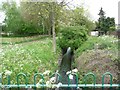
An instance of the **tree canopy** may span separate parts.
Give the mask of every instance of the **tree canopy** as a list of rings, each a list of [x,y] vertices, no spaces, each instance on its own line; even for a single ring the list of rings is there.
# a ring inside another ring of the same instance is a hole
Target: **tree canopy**
[[[5,12],[6,16],[5,21],[4,21],[6,25],[6,27],[4,31],[7,32],[11,32],[17,34],[22,28],[23,23],[22,22],[22,17],[21,17],[19,9],[17,7],[15,2],[10,2],[12,3],[4,3],[2,7],[2,8]]]
[[[65,2],[31,2],[22,2],[22,0],[19,7],[18,7],[15,2],[10,2],[12,3],[7,2],[2,4],[3,11],[5,11],[6,17],[5,21],[6,25],[6,31],[11,32],[17,34],[29,34],[27,35],[36,34],[45,34],[52,35],[52,11],[51,11],[53,7],[54,16],[55,32],[58,32],[60,26],[85,26],[89,29],[87,30],[92,30],[94,27],[94,23],[89,18],[86,14],[88,12],[83,8],[85,7],[79,6],[74,9],[67,9],[67,3]]]
[[[110,32],[115,30],[115,19],[110,17],[106,17],[105,14],[105,13],[101,7],[99,14],[98,15],[100,16],[97,23],[96,24],[96,28],[100,31],[104,32],[104,34],[107,34],[108,30]]]

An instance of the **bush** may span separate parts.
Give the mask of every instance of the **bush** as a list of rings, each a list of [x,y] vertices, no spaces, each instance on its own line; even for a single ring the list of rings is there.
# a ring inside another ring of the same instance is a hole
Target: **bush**
[[[37,33],[36,30],[35,26],[33,25],[31,24],[33,23],[30,23],[24,22],[24,24],[21,31],[23,31],[21,33],[29,35],[36,33]]]
[[[71,47],[73,51],[74,50],[79,49],[77,48],[81,46],[82,43],[83,45],[83,42],[87,40],[87,28],[86,28],[82,26],[70,26],[68,27],[62,27],[60,28],[60,32],[58,36],[59,37],[58,40],[58,44],[62,50],[64,49],[68,49],[66,48]]]

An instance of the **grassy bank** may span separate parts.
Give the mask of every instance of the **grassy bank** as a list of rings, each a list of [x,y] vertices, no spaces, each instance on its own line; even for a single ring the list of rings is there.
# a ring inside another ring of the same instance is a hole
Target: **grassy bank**
[[[89,39],[80,47],[79,48],[76,52],[76,54],[75,52],[76,58],[77,68],[79,69],[79,73],[80,73],[79,77],[83,78],[84,75],[89,72],[93,72],[96,76],[97,74],[97,83],[101,83],[102,77],[101,79],[103,73],[107,72],[110,72],[113,76],[113,82],[116,83],[118,82],[118,74],[119,70],[117,65],[119,60],[118,57],[118,39],[112,36],[103,36],[99,37],[89,37]],[[109,83],[109,77],[107,76],[105,80],[106,83]],[[92,79],[89,78],[88,81],[90,83],[92,83]]]
[[[99,49],[103,49],[101,50],[105,49],[114,50],[112,51],[117,50],[118,52],[118,39],[113,36],[102,36],[98,37],[89,37],[87,41],[85,42],[83,43],[85,44],[81,44],[83,45],[79,47],[76,52],[76,56],[79,56],[84,52],[88,50]]]
[[[19,44],[5,45],[3,43],[2,48],[3,49],[1,55],[0,53],[1,60],[0,58],[0,62],[2,62],[2,67],[3,79],[4,83],[8,82],[6,80],[7,76],[6,78],[6,72],[10,71],[11,73],[12,71],[11,76],[11,84],[16,83],[16,75],[21,72],[25,73],[28,77],[29,83],[33,83],[33,77],[34,73],[42,73],[46,71],[46,70],[50,70],[50,72],[54,72],[57,68],[58,67],[57,64],[58,54],[54,54],[53,52],[52,45],[52,39],[50,38],[46,38],[42,39],[35,41],[24,43]],[[12,37],[11,39],[13,39]],[[33,39],[35,40],[35,38]]]
[[[1,38],[3,39],[3,43],[7,42],[11,42],[7,44],[2,44],[2,50],[0,56],[1,57],[0,61],[2,65],[3,80],[4,82],[2,83],[7,83],[6,76],[6,74],[9,70],[11,73],[11,84],[17,83],[16,82],[16,75],[21,72],[25,73],[27,75],[29,84],[30,83],[33,83],[33,77],[34,73],[44,73],[44,72],[49,70],[50,72],[50,74],[56,70],[58,69],[58,61],[59,53],[55,54],[53,53],[52,44],[52,39],[49,37],[42,37],[42,38],[38,36],[39,37],[29,37],[31,38],[22,37],[18,39],[19,38]],[[75,53],[77,65],[78,68],[80,73],[79,77],[83,79],[82,74],[84,77],[84,74],[90,72],[88,71],[93,71],[94,73],[98,75],[103,74],[103,72],[110,71],[115,71],[115,65],[112,61],[116,61],[118,57],[117,56],[118,46],[118,42],[117,38],[107,36],[104,36],[100,37],[89,37],[89,39],[81,46],[78,49]],[[98,68],[103,67],[103,69],[96,69],[96,67]],[[114,74],[116,74],[116,72],[111,72]],[[111,67],[108,66],[111,65]],[[17,43],[20,42],[22,43]],[[97,52],[98,54],[95,53]],[[116,75],[115,78],[116,80]]]

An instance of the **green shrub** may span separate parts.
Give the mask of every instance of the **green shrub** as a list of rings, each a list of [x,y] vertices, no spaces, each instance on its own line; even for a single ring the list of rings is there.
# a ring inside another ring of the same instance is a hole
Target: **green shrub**
[[[81,46],[82,43],[83,45],[83,42],[87,40],[87,28],[86,28],[82,26],[71,26],[67,27],[62,27],[60,28],[60,32],[58,38],[59,36],[58,40],[58,44],[62,50],[63,49],[70,47],[74,50],[79,49],[77,48]]]

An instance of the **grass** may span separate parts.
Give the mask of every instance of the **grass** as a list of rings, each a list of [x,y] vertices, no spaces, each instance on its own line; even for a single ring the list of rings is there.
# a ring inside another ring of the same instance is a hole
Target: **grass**
[[[114,50],[112,51],[118,50],[118,39],[113,36],[101,36],[99,37],[89,37],[87,41],[82,44],[77,50],[76,52],[76,56],[79,56],[84,52],[88,50],[97,49],[105,49]]]
[[[54,72],[56,70],[57,66],[57,62],[58,54],[53,53],[52,46],[52,39],[46,37],[46,38],[31,42],[23,43],[19,44],[5,45],[3,43],[2,47],[3,51],[2,52],[0,55],[1,59],[0,58],[0,62],[2,62],[2,66],[3,80],[4,82],[2,83],[7,83],[6,78],[7,78],[6,74],[5,76],[6,70],[8,70],[12,72],[11,77],[12,80],[11,81],[12,84],[16,83],[16,75],[21,72],[25,73],[27,75],[29,82],[29,83],[33,83],[34,82],[30,80],[33,80],[33,77],[34,73],[42,73],[46,71],[47,70],[51,70],[49,71]],[[10,38],[12,39],[16,39],[12,41],[16,42],[17,39],[15,38]],[[5,39],[4,37],[3,39]]]
[[[57,65],[58,59],[58,51],[57,54],[54,54],[52,48],[52,39],[49,37],[44,37],[38,36],[36,37],[24,37],[6,38],[2,38],[2,50],[0,54],[1,59],[0,60],[0,64],[2,61],[2,66],[0,66],[1,67],[2,67],[3,78],[4,84],[7,83],[7,76],[4,74],[6,74],[6,70],[8,70],[12,72],[11,75],[11,84],[15,84],[16,82],[16,75],[21,72],[25,73],[27,76],[29,81],[27,82],[32,83],[33,83],[33,77],[34,73],[42,73],[46,71],[46,70],[50,70],[51,73],[56,71],[55,70],[58,68],[58,63]],[[102,49],[100,50],[104,50],[106,49],[111,51],[114,52],[118,50],[117,43],[118,43],[116,38],[107,36],[103,36],[101,37],[89,37],[89,38],[83,45],[79,47],[79,48],[75,53],[77,59],[78,57],[78,64],[79,62],[79,58],[82,54],[83,53],[88,51],[89,50],[94,50],[97,48]],[[113,54],[111,58],[116,59],[116,54],[117,56],[116,52],[114,56]],[[92,52],[89,52],[90,56],[91,56]],[[85,54],[86,59],[88,56],[86,57],[87,54]],[[22,84],[24,82],[23,80]],[[88,58],[87,60],[89,60]],[[84,64],[83,66],[85,66]],[[81,74],[82,76],[82,73]]]

